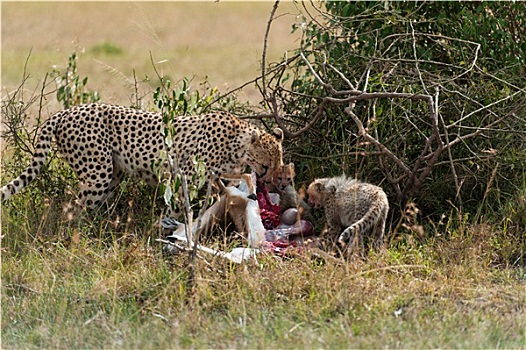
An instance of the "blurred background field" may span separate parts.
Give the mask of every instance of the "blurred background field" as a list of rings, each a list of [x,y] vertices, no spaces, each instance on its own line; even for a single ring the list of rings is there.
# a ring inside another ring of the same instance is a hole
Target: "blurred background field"
[[[55,65],[66,65],[68,56],[75,51],[81,56],[79,60],[79,76],[88,76],[90,89],[99,91],[104,102],[129,105],[135,71],[137,81],[151,80],[156,82],[152,65],[152,59],[158,69],[176,81],[184,77],[193,78],[197,84],[207,78],[212,86],[217,86],[222,92],[234,88],[258,76],[263,48],[263,40],[272,2],[205,2],[2,2],[2,67],[1,82],[3,95],[20,85],[26,60],[30,53],[27,69],[31,76],[26,85],[27,90],[34,88]],[[286,2],[279,5],[278,17],[273,23],[269,38],[267,55],[270,62],[277,60],[298,44],[298,34],[291,35],[291,26],[297,19],[298,12],[294,3]],[[253,88],[248,88],[240,97],[254,101],[258,99],[258,92]]]

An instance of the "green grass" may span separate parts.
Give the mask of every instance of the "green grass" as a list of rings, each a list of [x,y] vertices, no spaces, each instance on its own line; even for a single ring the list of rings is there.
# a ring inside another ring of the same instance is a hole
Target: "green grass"
[[[123,48],[112,43],[107,41],[104,41],[104,42],[97,44],[90,48],[90,51],[94,53],[96,55],[119,55],[123,53]]]
[[[131,208],[118,225],[101,215],[78,225],[58,224],[60,206],[55,203],[25,211],[21,209],[30,199],[23,194],[5,207],[2,216],[3,239],[2,244],[2,347],[9,348],[371,348],[525,348],[526,298],[525,292],[526,270],[516,267],[494,265],[486,238],[493,233],[487,225],[474,226],[450,239],[429,239],[419,245],[401,241],[379,255],[371,253],[366,261],[350,261],[344,264],[304,255],[289,259],[261,255],[258,262],[238,266],[208,255],[196,261],[197,280],[193,290],[189,289],[186,256],[164,256],[161,243],[154,242],[159,235],[148,220],[133,218],[138,208]]]

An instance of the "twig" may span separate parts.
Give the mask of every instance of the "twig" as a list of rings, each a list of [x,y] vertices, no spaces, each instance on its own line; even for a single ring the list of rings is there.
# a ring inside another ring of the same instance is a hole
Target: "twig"
[[[258,81],[263,79],[263,75],[259,76],[246,82],[239,86],[220,95],[211,101],[206,105],[205,109],[207,109],[214,104],[228,96],[236,92],[241,90],[250,84],[257,83]],[[265,72],[264,76],[267,76],[287,66],[292,62],[296,60],[300,56],[297,54],[289,58],[288,58],[280,64],[270,69]]]
[[[486,186],[486,188],[483,196],[482,201],[479,207],[476,215],[474,221],[478,223],[481,214],[484,207],[484,204],[487,198],[492,185],[496,177],[499,163],[498,165],[498,162],[497,164],[493,170],[490,178]]]
[[[324,81],[314,69],[310,62],[307,59],[302,51],[301,53],[300,51],[300,56],[306,64],[309,69],[318,82],[326,89],[328,90],[331,95],[335,95],[336,91],[332,86]]]
[[[266,57],[268,37],[270,30],[271,24],[273,20],[274,16],[279,4],[279,0],[276,0],[271,11],[267,24],[264,38],[264,42],[262,56],[261,68],[262,74],[261,73],[262,83],[262,91],[265,102],[269,97],[266,92],[266,73],[265,75],[266,67]],[[273,111],[277,114],[277,110]]]
[[[188,278],[191,284],[193,285],[195,274],[194,268],[195,256],[195,252],[191,249],[194,241],[193,236],[193,212],[190,203],[188,188],[187,178],[186,174],[181,173],[181,184],[185,214],[185,234],[187,243],[187,247],[190,252],[189,257],[189,276]]]
[[[478,128],[475,132],[459,136],[443,147],[448,148],[449,148],[460,142],[462,142],[467,139],[480,135],[484,130],[484,128]],[[485,128],[490,128],[500,123],[507,118],[516,116],[514,111],[509,113],[488,124]]]
[[[199,211],[197,221],[197,225],[195,237],[193,242],[194,244],[194,248],[191,255],[192,262],[196,260],[195,259],[197,254],[197,247],[200,237],[201,232],[202,218],[204,214],[208,208],[208,204],[211,196],[212,187],[213,183],[212,176],[210,176],[209,179],[207,187],[207,191],[205,196],[204,203],[200,210]],[[189,230],[193,230],[192,226]]]
[[[321,161],[334,158],[339,158],[357,155],[364,157],[373,156],[378,156],[386,154],[380,151],[355,151],[351,152],[347,152],[327,155],[325,156],[315,156],[306,154],[302,154],[293,152],[286,153],[293,159],[297,157],[299,158],[319,160]]]
[[[343,81],[353,90],[357,90],[356,89],[354,86],[346,76],[340,71],[335,67],[329,63],[327,63],[328,68],[329,67],[338,74]]]
[[[394,179],[391,174],[390,172],[384,164],[383,158],[378,156],[378,160],[380,168],[385,176],[386,176],[387,180],[391,185],[395,191],[396,194],[398,198],[402,198],[402,192],[399,185],[400,181],[401,180]],[[383,152],[380,153],[383,154]]]
[[[453,123],[448,125],[448,128],[451,128],[457,126],[457,124],[469,118],[473,115],[480,112],[485,110],[493,106],[501,103],[507,100],[512,98],[517,95],[524,92],[519,90],[512,94],[500,99],[471,112],[459,119]]]
[[[456,192],[456,198],[458,198],[460,206],[460,211],[462,214],[463,203],[462,198],[460,194],[460,189],[461,189],[456,172],[456,171],[451,150],[450,146],[449,148],[448,146],[447,151],[449,162],[450,167],[454,180]],[[443,119],[440,115],[440,120],[443,126],[444,134],[446,145],[449,144],[449,136],[447,128]]]
[[[369,134],[365,129],[362,122],[356,115],[353,111],[355,104],[356,103],[352,102],[344,110],[354,121],[358,128],[358,135],[363,137],[369,141],[377,147],[383,154],[387,156],[395,162],[407,175],[411,175],[411,170],[395,155],[381,143]]]
[[[325,109],[325,105],[328,103],[328,99],[324,97],[318,106],[316,115],[314,117],[307,125],[295,132],[290,131],[285,125],[282,118],[278,115],[275,116],[275,120],[279,127],[284,131],[285,137],[289,138],[293,138],[298,136],[309,130],[319,119],[323,113]]]
[[[414,165],[410,176],[407,182],[408,185],[403,192],[401,200],[403,204],[414,193],[418,191],[438,160],[444,148],[444,145],[440,137],[438,126],[438,99],[439,91],[437,87],[436,91],[435,98],[429,96],[427,100],[430,121],[432,126],[432,135],[428,138],[420,155],[417,159]],[[425,157],[428,153],[432,155],[428,161],[423,171],[421,172],[419,177],[415,177],[424,161]],[[431,153],[431,143],[435,140],[437,144],[437,149]]]

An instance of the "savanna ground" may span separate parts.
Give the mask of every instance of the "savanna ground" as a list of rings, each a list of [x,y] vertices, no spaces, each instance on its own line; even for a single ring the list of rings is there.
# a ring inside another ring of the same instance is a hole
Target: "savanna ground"
[[[90,77],[90,88],[100,92],[106,103],[129,104],[131,95],[135,92],[134,81],[156,83],[152,60],[157,69],[174,80],[184,77],[195,78],[196,85],[208,78],[211,84],[223,91],[237,87],[258,75],[263,47],[263,40],[271,4],[260,2],[232,2],[224,3],[202,2],[161,2],[153,4],[146,2],[97,3],[89,2],[2,2],[2,83],[3,93],[12,90],[20,84],[26,59],[31,51],[27,67],[31,77],[26,88],[31,91],[55,65],[62,69],[66,64],[68,56],[75,51],[83,58],[78,74]],[[269,38],[268,59],[278,59],[297,42],[298,35],[291,35],[291,24],[296,22],[298,12],[292,3],[283,3],[278,14],[284,15],[274,22]],[[257,93],[254,88],[246,90],[245,99],[255,99]],[[145,95],[149,92],[145,85]]]
[[[89,214],[81,223],[62,222],[60,201],[62,188],[42,193],[36,186],[17,195],[12,202],[2,207],[2,348],[421,348],[526,348],[526,272],[516,258],[505,254],[515,242],[502,239],[501,229],[485,223],[464,225],[453,214],[440,225],[426,225],[426,237],[405,235],[391,239],[389,249],[369,255],[365,261],[323,260],[306,254],[288,259],[262,255],[255,264],[233,265],[219,258],[205,257],[196,261],[196,285],[189,287],[186,256],[164,256],[155,222],[155,203],[137,203],[134,198],[147,198],[148,189],[138,185],[124,191],[113,212]],[[28,52],[32,49],[26,70],[32,77],[25,86],[30,95],[53,65],[64,65],[71,51],[80,52],[79,75],[89,77],[90,88],[98,90],[105,102],[130,104],[135,70],[138,82],[154,76],[150,52],[156,65],[176,79],[195,76],[196,84],[207,76],[210,83],[225,91],[257,76],[264,32],[271,3],[155,3],[2,3],[2,94],[19,86]],[[295,41],[288,34],[295,19],[293,6],[282,5],[292,13],[274,24],[269,45],[269,57],[280,57]],[[49,94],[44,111],[59,109],[53,95]],[[142,85],[145,102],[150,101],[148,80]],[[246,99],[256,100],[257,92],[247,89]],[[15,174],[4,173],[2,185]]]

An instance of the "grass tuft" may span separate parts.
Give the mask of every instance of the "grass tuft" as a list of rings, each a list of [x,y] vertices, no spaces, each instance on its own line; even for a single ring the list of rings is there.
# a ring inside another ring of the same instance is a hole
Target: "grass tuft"
[[[107,41],[103,41],[105,42],[93,45],[90,50],[93,54],[98,55],[121,55],[124,51],[121,47],[117,45]]]
[[[399,244],[379,253],[371,252],[367,259],[347,262],[327,261],[307,254],[288,259],[262,255],[256,263],[237,265],[209,256],[196,260],[197,283],[190,290],[186,255],[166,256],[155,239],[159,233],[131,217],[136,224],[109,225],[108,217],[89,215],[82,225],[56,222],[60,208],[55,203],[23,213],[21,202],[31,199],[23,195],[6,205],[2,213],[2,229],[6,235],[2,241],[2,348],[205,348],[345,348],[356,347],[425,348],[435,347],[494,348],[520,348],[526,345],[525,292],[526,272],[524,268],[495,264],[495,255],[499,251],[491,242],[492,228],[487,225],[474,226],[449,238],[423,240],[416,244]],[[138,215],[137,208],[129,207],[129,215]]]

